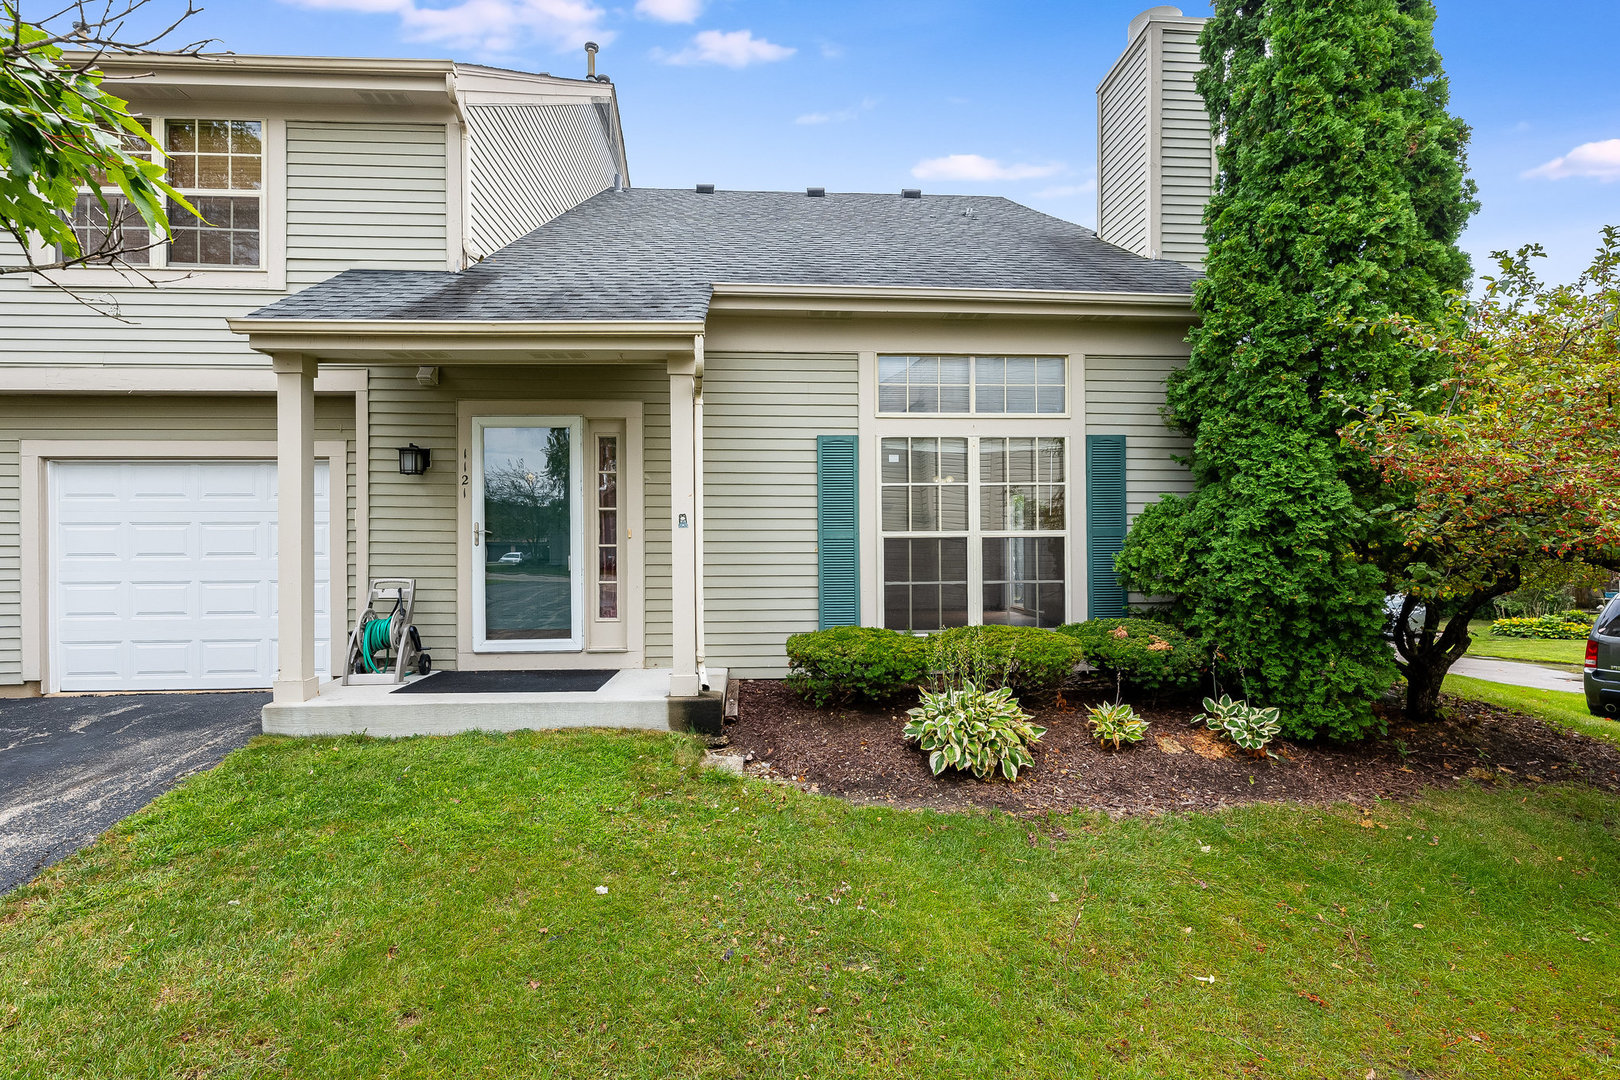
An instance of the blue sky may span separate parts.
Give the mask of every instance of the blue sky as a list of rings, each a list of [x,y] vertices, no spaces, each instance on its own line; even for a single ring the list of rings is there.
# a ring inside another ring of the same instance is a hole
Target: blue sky
[[[318,0],[210,0],[195,29],[237,52],[452,58],[578,76],[585,67],[579,45],[589,37],[604,44],[598,66],[618,84],[634,184],[681,187],[702,180],[733,188],[889,191],[916,185],[929,191],[1001,194],[1084,224],[1095,224],[1095,86],[1125,43],[1125,26],[1145,0]],[[1548,278],[1572,277],[1584,264],[1603,224],[1620,224],[1620,85],[1612,50],[1620,35],[1620,5],[1609,0],[1439,0],[1437,37],[1453,87],[1453,109],[1475,128],[1470,161],[1485,206],[1463,239],[1480,269],[1489,250],[1535,241],[1549,248]],[[1209,4],[1187,3],[1186,14],[1209,14]]]

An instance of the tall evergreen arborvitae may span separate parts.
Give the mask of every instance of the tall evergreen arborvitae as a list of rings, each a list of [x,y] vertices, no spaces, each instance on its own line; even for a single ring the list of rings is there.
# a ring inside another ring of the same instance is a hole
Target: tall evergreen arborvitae
[[[1193,437],[1194,493],[1151,506],[1137,521],[1118,564],[1124,577],[1143,592],[1177,595],[1183,617],[1220,651],[1222,668],[1239,693],[1282,709],[1289,734],[1355,738],[1373,727],[1371,702],[1392,683],[1396,671],[1381,632],[1387,575],[1378,562],[1392,540],[1379,503],[1386,495],[1363,455],[1340,445],[1344,404],[1378,388],[1410,391],[1428,381],[1415,351],[1366,326],[1395,312],[1424,320],[1440,318],[1447,290],[1464,287],[1471,269],[1455,240],[1477,204],[1464,170],[1468,127],[1447,113],[1448,89],[1431,33],[1436,11],[1429,0],[1219,0],[1203,34],[1200,85],[1219,144],[1217,186],[1206,213],[1207,275],[1197,288],[1192,358],[1170,383],[1167,419]]]

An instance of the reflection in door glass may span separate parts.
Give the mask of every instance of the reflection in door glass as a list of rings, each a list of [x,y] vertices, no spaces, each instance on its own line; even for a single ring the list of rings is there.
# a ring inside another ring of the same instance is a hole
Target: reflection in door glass
[[[504,428],[488,427],[483,430],[485,634],[487,640],[551,640],[571,638],[573,625],[571,575],[570,428],[537,426]]]

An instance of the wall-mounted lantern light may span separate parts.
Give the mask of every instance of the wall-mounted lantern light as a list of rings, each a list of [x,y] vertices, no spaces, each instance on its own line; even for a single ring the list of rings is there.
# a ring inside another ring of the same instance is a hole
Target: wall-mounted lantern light
[[[399,470],[402,475],[420,475],[426,472],[431,463],[430,450],[412,444],[398,449],[399,459]]]

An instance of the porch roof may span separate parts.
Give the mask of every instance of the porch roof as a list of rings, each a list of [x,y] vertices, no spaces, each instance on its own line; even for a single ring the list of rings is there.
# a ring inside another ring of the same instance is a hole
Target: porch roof
[[[907,199],[897,195],[716,191],[635,188],[603,192],[461,273],[353,269],[254,312],[245,322],[278,320],[327,321],[700,322],[706,318],[716,284],[853,289],[969,290],[979,292],[1145,296],[1188,299],[1197,273],[1175,262],[1146,259],[1104,242],[1090,230],[1000,197],[935,195]]]

